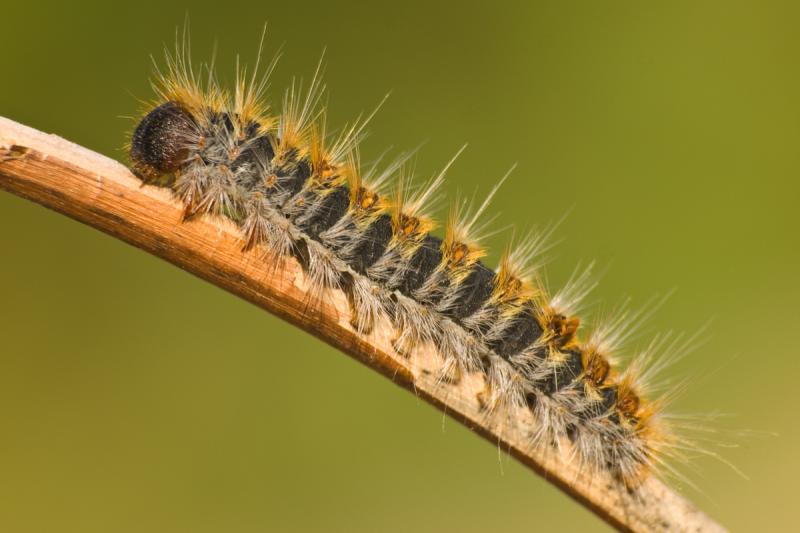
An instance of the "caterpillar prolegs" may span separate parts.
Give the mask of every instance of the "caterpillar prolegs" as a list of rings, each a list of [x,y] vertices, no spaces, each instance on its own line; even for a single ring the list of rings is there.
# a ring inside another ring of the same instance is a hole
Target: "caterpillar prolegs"
[[[649,370],[636,361],[622,372],[610,363],[619,344],[627,335],[624,318],[587,336],[579,335],[580,319],[575,315],[576,303],[592,285],[586,273],[575,275],[567,288],[550,298],[537,273],[535,258],[543,247],[543,235],[532,235],[505,253],[496,269],[485,265],[479,218],[490,198],[475,208],[459,201],[439,237],[436,222],[429,214],[430,204],[444,178],[444,171],[419,188],[410,187],[405,155],[384,167],[361,165],[358,144],[368,120],[358,120],[335,136],[326,135],[319,69],[305,92],[293,85],[286,93],[281,113],[271,114],[263,98],[267,76],[238,74],[233,92],[220,88],[211,71],[203,81],[192,70],[184,46],[179,46],[175,55],[167,55],[167,71],[156,82],[158,98],[139,122],[130,141],[131,170],[146,183],[170,188],[183,206],[185,219],[203,215],[226,217],[240,228],[243,249],[258,249],[265,261],[298,260],[318,297],[330,290],[342,290],[350,301],[353,328],[368,333],[378,317],[388,316],[398,333],[393,342],[398,353],[411,355],[418,346],[432,343],[441,357],[440,380],[457,380],[465,374],[481,373],[487,386],[478,399],[488,416],[502,416],[518,407],[532,412],[526,431],[534,445],[554,447],[567,438],[573,444],[582,468],[607,471],[632,490],[657,467],[674,437],[660,413],[660,401],[646,400],[642,394]],[[676,343],[660,342],[653,349],[676,349]]]

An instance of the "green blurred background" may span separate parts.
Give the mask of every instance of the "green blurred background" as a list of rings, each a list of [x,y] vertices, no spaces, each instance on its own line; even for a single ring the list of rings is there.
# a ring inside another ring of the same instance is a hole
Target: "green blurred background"
[[[595,259],[607,270],[588,314],[598,315],[628,297],[641,304],[654,294],[678,287],[633,346],[642,345],[654,331],[694,331],[713,318],[706,344],[669,373],[693,379],[674,409],[692,413],[725,412],[714,440],[740,445],[722,452],[749,480],[715,460],[700,458],[684,471],[698,487],[681,490],[734,531],[784,531],[796,524],[797,439],[798,315],[800,90],[800,9],[793,2],[564,2],[435,4],[408,0],[380,5],[355,2],[206,2],[170,6],[159,2],[8,2],[2,7],[0,114],[119,158],[140,98],[150,98],[151,54],[159,56],[189,12],[195,57],[206,60],[218,39],[221,77],[230,79],[236,52],[252,64],[263,22],[269,21],[268,54],[283,44],[285,53],[273,80],[273,95],[279,95],[293,75],[309,75],[326,45],[331,124],[339,124],[374,106],[389,89],[394,93],[374,123],[363,156],[372,158],[388,145],[407,150],[426,140],[416,168],[423,177],[440,168],[465,140],[471,144],[452,172],[446,191],[486,192],[514,161],[520,166],[497,196],[498,225],[547,223],[573,209],[558,231],[559,247],[547,270],[553,288],[564,282],[577,262]],[[310,336],[156,258],[31,203],[0,192],[0,529],[13,532],[203,531],[604,531],[608,527],[545,482],[431,407]],[[508,231],[489,239],[494,251],[504,246]]]

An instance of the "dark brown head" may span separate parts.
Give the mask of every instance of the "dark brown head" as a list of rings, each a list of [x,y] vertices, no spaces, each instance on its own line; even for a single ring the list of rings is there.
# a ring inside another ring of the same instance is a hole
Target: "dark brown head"
[[[181,106],[174,102],[167,102],[160,105],[147,114],[136,127],[131,140],[130,156],[134,173],[144,181],[154,180],[160,176],[174,172],[179,169],[189,155],[187,146],[189,139],[196,137],[197,126],[189,113]]]

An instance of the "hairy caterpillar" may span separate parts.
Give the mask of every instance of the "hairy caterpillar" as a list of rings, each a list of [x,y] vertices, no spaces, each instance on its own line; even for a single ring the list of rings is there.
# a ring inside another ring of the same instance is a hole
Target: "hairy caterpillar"
[[[263,251],[263,260],[276,263],[293,256],[303,267],[318,297],[332,289],[343,290],[351,303],[353,328],[368,333],[378,316],[388,316],[400,332],[393,342],[398,352],[411,355],[417,346],[433,344],[441,357],[440,380],[453,382],[472,372],[482,374],[487,384],[479,399],[488,416],[502,417],[513,408],[529,409],[536,423],[527,429],[534,444],[553,448],[566,438],[574,444],[578,461],[587,471],[606,470],[633,490],[658,466],[676,438],[661,415],[659,401],[646,400],[642,394],[653,367],[645,369],[643,357],[623,371],[615,370],[610,360],[627,336],[630,316],[623,316],[584,338],[578,335],[580,321],[575,315],[577,304],[590,287],[588,272],[576,275],[568,286],[551,298],[536,274],[535,259],[542,246],[543,236],[532,236],[505,254],[496,270],[484,265],[479,218],[489,199],[474,210],[462,203],[455,206],[441,238],[434,233],[438,225],[429,214],[429,203],[444,178],[444,170],[421,189],[411,188],[401,158],[382,169],[362,167],[357,147],[367,120],[359,121],[332,138],[327,135],[320,100],[322,89],[318,70],[306,92],[295,86],[287,91],[281,114],[271,115],[263,99],[267,76],[240,74],[232,93],[219,87],[209,66],[208,80],[201,80],[191,69],[185,46],[179,46],[175,55],[167,57],[167,72],[157,82],[158,99],[138,123],[129,145],[133,172],[145,182],[170,188],[183,205],[185,218],[203,215],[225,216],[241,229],[243,248]],[[652,350],[679,350],[679,343],[660,340]],[[397,179],[393,192],[386,185],[391,178]]]

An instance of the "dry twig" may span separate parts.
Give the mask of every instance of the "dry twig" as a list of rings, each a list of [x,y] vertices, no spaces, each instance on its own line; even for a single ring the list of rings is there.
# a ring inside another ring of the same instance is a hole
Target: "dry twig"
[[[359,335],[349,326],[349,312],[345,296],[337,292],[309,313],[307,289],[301,268],[292,259],[276,270],[268,267],[257,252],[242,252],[237,228],[226,221],[205,217],[180,224],[182,209],[166,190],[144,186],[121,164],[80,146],[0,117],[0,188],[18,195],[92,226],[170,262],[277,315],[321,339],[415,393],[500,447],[615,527],[624,531],[720,531],[724,529],[667,486],[652,477],[632,495],[608,477],[582,475],[580,469],[555,452],[533,448],[521,433],[502,426],[481,411],[476,396],[482,388],[482,379],[471,375],[456,385],[438,383],[430,369],[435,368],[436,355],[432,349],[406,359],[393,351],[390,340],[394,335],[393,326],[385,320],[369,335]]]

